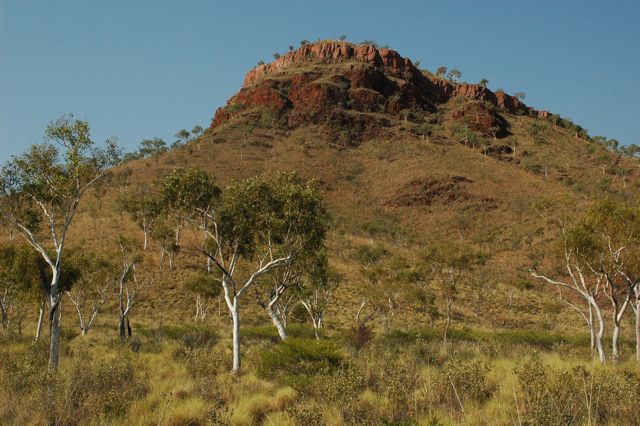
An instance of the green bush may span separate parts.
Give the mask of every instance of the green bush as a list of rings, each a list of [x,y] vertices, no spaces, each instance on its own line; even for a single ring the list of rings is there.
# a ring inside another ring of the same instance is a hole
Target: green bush
[[[338,353],[334,344],[328,341],[320,341],[309,339],[291,338],[271,348],[262,352],[258,369],[258,375],[263,378],[276,379],[293,386],[298,385],[303,385],[309,380],[313,380],[313,376],[320,374],[325,374],[339,366],[343,357]]]

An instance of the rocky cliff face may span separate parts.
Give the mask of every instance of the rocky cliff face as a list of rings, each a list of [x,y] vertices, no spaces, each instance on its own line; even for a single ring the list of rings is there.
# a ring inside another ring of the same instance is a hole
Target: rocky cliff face
[[[476,84],[458,84],[426,75],[415,67],[410,60],[389,49],[334,41],[306,44],[269,64],[259,65],[247,74],[242,89],[229,100],[226,106],[218,109],[212,122],[212,127],[220,126],[242,112],[257,109],[265,109],[292,128],[304,125],[335,122],[365,131],[390,124],[393,120],[409,114],[426,116],[442,109],[451,110],[449,117],[455,120],[472,120],[474,130],[499,136],[508,133],[501,113],[538,115],[538,112],[526,106],[518,99],[503,92],[495,92]]]

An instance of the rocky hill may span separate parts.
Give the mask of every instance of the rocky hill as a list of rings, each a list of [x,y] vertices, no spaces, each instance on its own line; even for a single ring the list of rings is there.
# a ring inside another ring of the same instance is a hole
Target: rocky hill
[[[212,123],[213,128],[221,126],[240,113],[257,108],[268,108],[275,114],[278,120],[293,128],[311,124],[330,123],[336,126],[347,126],[354,131],[357,137],[372,135],[382,127],[391,127],[393,118],[435,113],[445,107],[451,107],[451,117],[456,121],[469,122],[472,129],[488,135],[503,137],[509,134],[507,122],[501,114],[505,113],[547,118],[548,113],[537,111],[525,105],[517,98],[502,91],[494,92],[479,84],[456,83],[430,75],[416,68],[408,58],[404,58],[396,51],[384,48],[379,49],[371,45],[355,45],[345,42],[319,42],[301,46],[298,50],[290,52],[271,63],[257,66],[246,75],[242,89],[230,99],[225,107],[218,109]],[[460,99],[467,101],[461,104]]]
[[[172,168],[197,165],[211,172],[220,184],[274,170],[296,171],[301,177],[318,179],[335,221],[329,241],[334,266],[346,277],[333,312],[327,315],[329,325],[350,326],[362,294],[363,276],[358,254],[362,247],[382,246],[391,255],[414,261],[417,253],[429,244],[460,240],[491,254],[488,265],[465,285],[455,309],[456,320],[482,328],[544,328],[562,333],[581,326],[579,317],[558,302],[556,293],[529,278],[526,271],[532,264],[551,263],[554,251],[554,230],[532,207],[541,197],[564,199],[576,213],[595,197],[610,194],[629,197],[637,193],[638,161],[614,153],[589,138],[583,128],[554,114],[529,107],[514,96],[478,84],[456,83],[417,68],[411,61],[392,50],[361,44],[331,41],[305,44],[270,63],[250,69],[239,92],[216,111],[210,128],[197,140],[153,157],[127,163],[119,169],[131,173],[130,186],[148,185]],[[191,298],[181,285],[190,261],[188,253],[179,254],[176,270],[164,273],[177,315],[190,316]],[[91,205],[85,206],[84,221],[79,220],[78,231],[97,241],[108,239],[116,216],[106,211],[115,194],[108,195],[98,218],[90,222]],[[428,321],[417,316],[410,300],[400,304],[396,319],[398,326],[409,321]],[[129,224],[130,233],[137,235],[135,225]]]

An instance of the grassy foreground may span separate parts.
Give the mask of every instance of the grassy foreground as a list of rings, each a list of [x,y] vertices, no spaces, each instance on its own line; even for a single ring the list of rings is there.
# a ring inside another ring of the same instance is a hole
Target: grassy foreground
[[[230,342],[222,328],[199,325],[171,325],[134,329],[134,337],[123,343],[115,339],[115,330],[103,324],[84,337],[66,332],[60,371],[54,375],[46,375],[47,356],[46,339],[34,345],[31,337],[3,336],[0,357],[0,424],[35,424],[282,425],[401,424],[439,425],[460,424],[475,425],[640,424],[640,413],[632,404],[640,393],[640,370],[631,357],[631,345],[622,345],[627,361],[602,367],[589,360],[588,340],[534,332],[487,332],[455,330],[445,347],[437,330],[425,329],[420,332],[373,335],[367,331],[340,333],[328,329],[323,340],[315,341],[311,330],[301,325],[291,325],[291,339],[280,343],[272,327],[248,327],[243,330],[244,373],[236,377],[230,373]]]

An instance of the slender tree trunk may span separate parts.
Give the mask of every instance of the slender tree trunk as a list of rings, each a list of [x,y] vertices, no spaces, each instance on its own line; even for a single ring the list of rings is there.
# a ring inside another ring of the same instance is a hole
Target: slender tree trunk
[[[60,303],[55,304],[53,301],[52,304],[53,307],[50,311],[50,346],[49,369],[51,372],[57,369],[59,358],[60,330],[61,311],[60,307]]]
[[[446,304],[446,318],[444,330],[443,335],[443,341],[445,345],[447,342],[448,335],[448,331],[450,327],[451,321],[451,311],[452,301],[448,298],[447,297]]]
[[[636,348],[636,359],[639,363],[640,361],[640,301],[638,301],[637,303],[636,301],[635,318],[635,328]]]
[[[322,316],[324,315],[320,314],[316,316],[312,316],[312,321],[314,329],[315,338],[316,340],[320,340],[319,331],[324,325]]]
[[[589,310],[588,325],[590,333],[590,346],[592,353],[595,352],[596,348],[595,344],[596,336],[595,330],[593,324],[593,313],[591,305],[589,303]]]
[[[234,299],[234,303],[231,307],[232,323],[233,323],[232,334],[233,360],[232,372],[235,374],[239,374],[241,369],[240,337],[240,323],[239,308],[237,303],[237,299]]]
[[[144,233],[144,237],[143,250],[145,250],[147,249],[148,241],[148,230],[146,229],[142,232]]]
[[[132,336],[132,329],[130,324],[129,315],[127,315],[126,319],[127,333],[129,338],[133,337]]]
[[[621,327],[621,321],[624,314],[628,305],[630,294],[628,294],[627,297],[619,309],[618,308],[618,303],[616,302],[613,303],[613,310],[612,317],[613,323],[612,346],[612,358],[614,362],[617,362],[619,358],[619,354],[618,343]]]
[[[614,362],[617,362],[619,358],[618,341],[620,333],[620,322],[618,321],[614,318],[614,324],[612,336],[612,358]]]
[[[44,298],[41,303],[41,305],[39,309],[39,313],[36,331],[35,338],[36,343],[39,339],[41,335],[45,310],[45,303]]]
[[[4,303],[0,303],[0,308],[2,320],[2,329],[5,330],[8,328],[8,308],[4,306],[6,305]]]
[[[121,314],[120,316],[119,325],[119,337],[121,341],[124,341],[126,337],[125,324],[125,316]]]
[[[17,319],[16,317],[17,323],[17,327],[18,335],[21,336],[22,336],[22,326],[23,318],[22,311],[20,308],[20,306],[18,306],[16,313]]]
[[[88,333],[89,329],[86,327],[81,327],[81,334],[84,338]]]
[[[589,302],[593,307],[595,311],[598,322],[598,331],[595,337],[596,343],[596,347],[598,355],[599,360],[601,364],[605,364],[606,360],[604,349],[603,345],[602,340],[604,336],[605,326],[604,321],[601,310],[592,297]]]
[[[278,332],[279,336],[283,341],[287,340],[287,335],[286,330],[281,320],[275,311],[273,310],[271,305],[267,305],[266,310],[267,313],[272,320]]]

